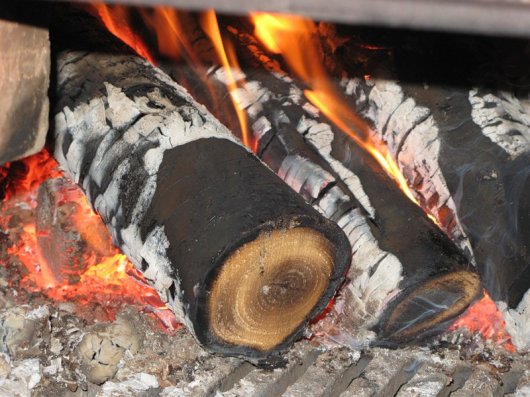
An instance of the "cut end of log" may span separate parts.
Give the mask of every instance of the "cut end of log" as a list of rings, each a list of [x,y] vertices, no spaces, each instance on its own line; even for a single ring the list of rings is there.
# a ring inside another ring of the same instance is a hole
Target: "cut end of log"
[[[249,347],[261,351],[268,351],[279,345],[303,323],[315,307],[328,287],[335,264],[333,244],[322,234],[312,229],[303,226],[289,229],[268,231],[261,232],[256,239],[245,244],[228,257],[212,286],[208,304],[209,308],[209,319],[213,334],[225,343]]]
[[[408,342],[415,338],[420,337],[426,332],[435,332],[440,326],[460,315],[480,295],[482,288],[478,274],[465,270],[445,274],[424,283],[407,294],[398,302],[391,306],[388,314],[382,324],[380,333],[383,340],[393,343],[401,343]]]

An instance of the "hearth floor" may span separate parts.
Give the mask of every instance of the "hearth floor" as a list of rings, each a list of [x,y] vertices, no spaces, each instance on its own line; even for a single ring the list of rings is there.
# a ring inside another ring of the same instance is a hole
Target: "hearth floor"
[[[197,397],[276,396],[302,397],[419,396],[530,396],[530,358],[522,355],[493,352],[477,342],[472,346],[459,341],[451,347],[422,348],[410,347],[395,350],[372,348],[363,351],[334,347],[325,348],[315,340],[298,342],[286,355],[288,361],[285,367],[272,370],[260,369],[241,359],[222,357],[205,352],[184,328],[169,335],[157,328],[154,320],[132,308],[125,309],[114,322],[101,322],[80,318],[73,304],[50,305],[46,304],[15,305],[11,298],[0,295],[0,370],[0,397],[16,395],[25,396],[116,396],[162,397],[191,396]]]

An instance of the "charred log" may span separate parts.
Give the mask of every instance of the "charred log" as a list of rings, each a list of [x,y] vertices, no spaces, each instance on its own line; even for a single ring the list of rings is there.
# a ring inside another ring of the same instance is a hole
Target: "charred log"
[[[340,228],[319,215],[235,139],[224,126],[162,72],[136,56],[65,49],[57,53],[57,107],[55,121],[55,155],[60,163],[81,187],[110,230],[114,241],[153,284],[161,295],[202,344],[211,351],[254,358],[263,358],[286,347],[302,334],[308,321],[324,308],[340,283],[349,262],[349,243]]]
[[[480,293],[480,282],[470,263],[457,248],[425,215],[421,210],[409,202],[372,159],[343,134],[324,122],[316,110],[303,99],[303,92],[281,69],[279,64],[260,49],[260,45],[251,36],[232,28],[228,28],[239,43],[238,54],[245,69],[238,76],[238,89],[257,143],[257,154],[289,185],[326,216],[339,224],[349,237],[353,252],[352,267],[348,275],[351,281],[345,287],[332,315],[326,321],[336,321],[355,338],[364,328],[377,324],[380,338],[392,343],[412,340],[419,335],[435,329],[461,313]],[[226,75],[222,68],[210,68],[210,78],[217,83],[226,83]],[[225,91],[219,90],[219,97],[226,97]],[[172,66],[173,75],[179,74]]]
[[[338,53],[346,54],[341,67],[348,77],[343,80],[343,87],[360,113],[373,124],[380,137],[387,142],[395,159],[423,202],[430,203],[445,221],[446,230],[455,237],[453,225],[461,225],[461,230],[468,236],[477,267],[486,289],[505,311],[505,317],[518,348],[529,349],[528,332],[530,296],[530,230],[528,221],[530,164],[530,94],[528,87],[530,77],[522,59],[528,59],[528,43],[514,40],[500,40],[459,37],[448,46],[444,38],[435,35],[417,36],[412,40],[406,35],[402,39],[414,43],[406,49],[393,39],[378,41],[377,45],[384,48],[385,70],[373,68],[374,58],[381,58],[381,53],[350,43]],[[370,79],[362,79],[368,68],[373,71]],[[356,58],[355,68],[345,68]],[[434,50],[425,50],[426,39]],[[519,54],[516,62],[512,54]]]

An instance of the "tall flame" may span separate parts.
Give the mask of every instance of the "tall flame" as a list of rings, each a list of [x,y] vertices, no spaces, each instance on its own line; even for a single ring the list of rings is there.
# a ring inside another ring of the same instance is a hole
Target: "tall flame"
[[[240,104],[242,103],[238,88],[238,83],[235,77],[235,72],[240,74],[241,69],[238,63],[234,48],[231,42],[223,39],[220,30],[216,14],[212,9],[203,13],[201,20],[203,29],[210,39],[220,60],[226,74],[226,82],[242,131],[242,139],[245,146],[250,147],[251,141],[248,129],[248,122],[246,113]]]
[[[122,304],[131,304],[155,315],[167,329],[177,329],[178,324],[174,315],[160,299],[157,293],[134,267],[131,262],[112,245],[110,235],[104,226],[100,217],[94,213],[84,195],[76,186],[61,192],[61,204],[72,203],[79,210],[68,215],[87,246],[82,257],[77,259],[85,262],[85,266],[79,272],[76,282],[69,282],[62,274],[70,269],[58,269],[46,260],[38,243],[39,233],[36,226],[35,215],[28,217],[17,217],[19,223],[24,222],[20,227],[11,227],[11,220],[22,210],[36,211],[38,187],[47,179],[64,176],[54,159],[45,150],[24,160],[0,168],[0,173],[7,182],[4,193],[4,200],[0,201],[0,208],[3,215],[0,219],[0,229],[10,231],[10,238],[13,244],[7,248],[7,253],[17,258],[19,262],[25,269],[26,274],[20,282],[25,291],[40,292],[55,301],[72,301],[82,305],[98,304],[111,318]],[[3,264],[0,257],[0,265],[8,266],[9,262]]]
[[[270,52],[281,55],[289,66],[310,88],[304,91],[306,98],[340,129],[355,141],[358,145],[371,154],[387,173],[396,181],[400,188],[410,200],[419,205],[399,168],[392,157],[384,143],[374,139],[369,127],[350,107],[334,86],[323,65],[322,58],[322,49],[317,39],[318,31],[314,22],[301,17],[275,14],[255,13],[250,15],[255,27],[255,35]]]

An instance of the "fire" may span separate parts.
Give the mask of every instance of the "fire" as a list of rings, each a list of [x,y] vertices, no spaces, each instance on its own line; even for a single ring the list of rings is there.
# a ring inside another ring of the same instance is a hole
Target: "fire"
[[[26,275],[22,278],[20,285],[25,291],[41,293],[57,302],[70,301],[82,306],[100,305],[111,319],[122,304],[134,305],[147,312],[152,313],[169,329],[175,329],[179,326],[173,314],[160,299],[156,292],[133,266],[131,262],[112,245],[110,236],[99,217],[90,207],[83,193],[77,188],[69,188],[61,192],[61,203],[72,203],[77,210],[68,215],[87,246],[80,260],[86,263],[76,276],[76,282],[70,282],[62,273],[72,269],[58,269],[46,260],[39,245],[38,238],[43,237],[37,230],[34,212],[37,206],[37,195],[40,184],[47,179],[64,176],[54,159],[45,150],[22,161],[0,168],[0,175],[5,175],[8,182],[5,192],[5,198],[0,204],[4,216],[0,221],[0,229],[11,231],[10,237],[14,244],[7,248],[7,253],[16,257],[25,270]],[[33,210],[33,216],[25,217],[19,222],[25,222],[17,228],[10,227],[10,223],[18,208]],[[10,170],[16,167],[22,170],[14,175]]]
[[[407,197],[417,205],[419,204],[400,170],[383,142],[377,142],[369,127],[350,107],[335,88],[323,65],[317,27],[313,21],[298,16],[278,15],[262,13],[254,13],[251,17],[254,24],[256,36],[270,52],[281,55],[292,70],[310,87],[304,91],[306,98],[340,129],[350,137],[361,147],[373,156],[389,176],[393,178]]]
[[[241,69],[238,63],[234,48],[231,42],[224,40],[221,34],[216,14],[212,9],[202,14],[202,27],[210,39],[220,60],[226,74],[226,83],[238,118],[242,133],[242,138],[244,145],[251,148],[251,141],[248,129],[248,123],[246,113],[244,109],[241,105],[241,100],[238,88],[238,83],[234,74],[241,74]]]
[[[158,6],[152,9],[139,9],[142,18],[156,36],[159,53],[173,61],[183,58],[192,65],[197,73],[203,80],[208,90],[213,93],[213,89],[210,85],[203,60],[199,59],[193,48],[190,38],[190,33],[182,26],[185,19],[185,13],[177,11],[169,7]],[[201,27],[213,44],[217,56],[226,74],[226,83],[240,127],[243,144],[249,148],[254,149],[255,144],[249,131],[246,111],[240,106],[241,100],[236,75],[242,75],[232,43],[224,39],[221,33],[215,12],[208,11],[202,14]],[[155,62],[142,39],[132,31],[129,22],[130,17],[129,13],[130,9],[124,6],[109,6],[101,4],[95,4],[95,9],[100,18],[109,31],[136,51],[141,56],[155,65]],[[215,94],[210,96],[215,99]]]
[[[502,346],[508,351],[515,352],[515,348],[511,341],[511,337],[506,330],[506,324],[501,313],[494,302],[485,290],[484,296],[478,301],[467,309],[465,313],[450,326],[449,331],[465,330],[472,334],[478,334],[487,340],[491,340]]]
[[[154,60],[147,48],[139,37],[131,29],[128,22],[128,9],[124,6],[116,5],[111,7],[102,3],[93,5],[97,13],[109,31],[133,49],[141,56],[150,62],[154,64]]]

